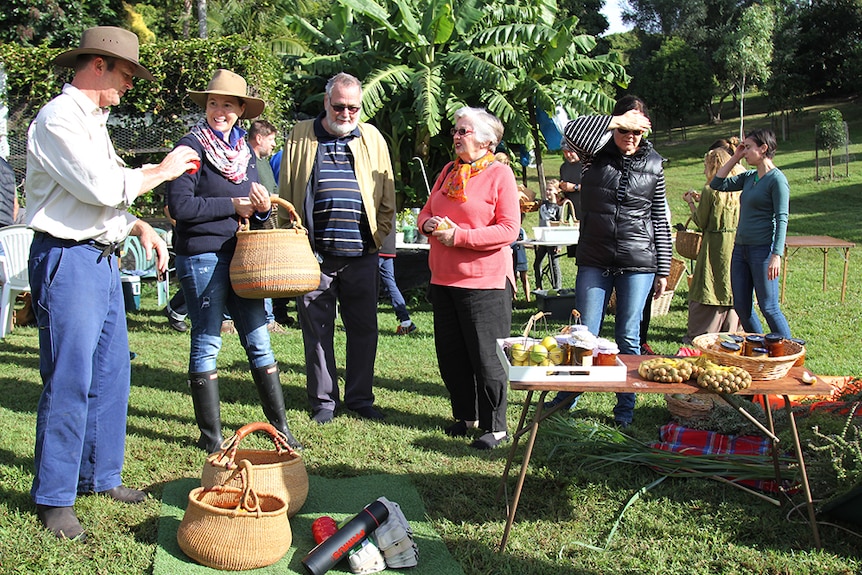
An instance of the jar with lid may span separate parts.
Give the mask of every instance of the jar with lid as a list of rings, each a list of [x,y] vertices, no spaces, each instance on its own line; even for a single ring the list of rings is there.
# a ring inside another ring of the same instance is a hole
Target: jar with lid
[[[605,339],[597,339],[594,355],[594,364],[600,366],[615,366],[619,352],[618,346],[614,343]]]
[[[725,353],[736,355],[741,355],[742,351],[740,344],[734,342],[726,341],[722,341],[719,346],[719,350]]]
[[[752,356],[753,350],[756,348],[765,348],[765,343],[764,339],[762,335],[750,335],[745,337],[745,341],[743,347],[743,355],[748,356]]]
[[[769,353],[767,354],[771,357],[781,357],[786,355],[784,339],[780,334],[775,333],[771,333],[764,336],[765,343]]]
[[[769,353],[768,349],[764,347],[757,347],[752,349],[748,355],[751,357],[758,358],[768,357]]]

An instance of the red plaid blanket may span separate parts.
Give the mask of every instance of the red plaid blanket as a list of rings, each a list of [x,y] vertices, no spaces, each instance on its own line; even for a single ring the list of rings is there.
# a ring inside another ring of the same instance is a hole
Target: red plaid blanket
[[[716,455],[729,454],[770,456],[770,443],[768,439],[756,436],[729,436],[710,431],[690,429],[672,422],[660,427],[660,442],[653,443],[652,447],[672,452],[685,453],[696,455]],[[744,480],[737,483],[762,491],[776,493],[788,490],[789,482],[784,481],[786,487],[782,490],[776,480]],[[729,477],[725,479],[734,480]]]

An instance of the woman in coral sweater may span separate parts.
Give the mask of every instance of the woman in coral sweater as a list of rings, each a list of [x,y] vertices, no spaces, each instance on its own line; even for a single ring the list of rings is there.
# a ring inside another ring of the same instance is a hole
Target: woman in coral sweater
[[[464,107],[455,112],[452,133],[457,158],[442,170],[418,219],[418,226],[430,239],[429,266],[432,274],[429,295],[434,309],[434,332],[439,369],[450,396],[455,423],[444,430],[451,437],[466,437],[475,427],[485,432],[470,445],[478,449],[492,449],[506,440],[507,376],[496,355],[496,340],[511,335],[511,309],[514,286],[511,245],[517,238],[520,228],[520,212],[517,186],[512,169],[494,160],[494,150],[503,137],[503,126],[499,119],[483,109]]]

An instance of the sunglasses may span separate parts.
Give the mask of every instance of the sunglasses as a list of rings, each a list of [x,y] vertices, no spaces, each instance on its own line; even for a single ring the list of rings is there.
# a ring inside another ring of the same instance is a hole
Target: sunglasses
[[[330,104],[330,106],[336,113],[340,113],[347,109],[350,114],[356,114],[361,108],[360,106],[354,106],[340,105]]]
[[[639,130],[629,130],[625,129],[617,128],[617,132],[621,135],[626,135],[631,133],[631,134],[635,136],[639,136],[643,134],[643,131]]]
[[[453,128],[451,129],[450,130],[450,135],[455,136],[456,134],[463,137],[463,136],[474,133],[473,130],[469,130],[462,128]]]

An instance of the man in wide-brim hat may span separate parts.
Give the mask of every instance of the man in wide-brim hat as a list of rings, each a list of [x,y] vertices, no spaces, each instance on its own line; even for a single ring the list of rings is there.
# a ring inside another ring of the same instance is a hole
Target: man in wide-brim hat
[[[78,48],[59,54],[54,63],[75,69],[73,80],[57,96],[42,108],[28,130],[26,187],[27,201],[26,224],[35,231],[30,254],[29,269],[34,311],[39,328],[40,370],[44,386],[37,410],[34,481],[31,490],[40,522],[58,537],[81,540],[87,537],[73,509],[77,495],[97,493],[124,503],[140,503],[147,494],[121,485],[130,379],[129,347],[123,295],[117,262],[118,248],[129,234],[138,236],[149,257],[155,251],[159,271],[166,271],[168,257],[166,245],[151,226],[133,216],[126,210],[135,199],[165,181],[173,180],[192,167],[198,155],[188,147],[174,149],[160,164],[132,170],[117,156],[106,128],[109,106],[116,105],[133,84],[134,76],[153,80],[152,74],[138,63],[138,36],[120,28],[98,27],[85,30]]]

